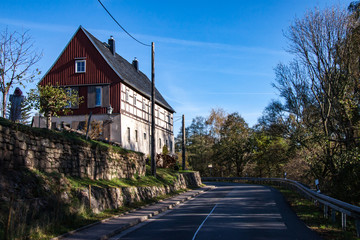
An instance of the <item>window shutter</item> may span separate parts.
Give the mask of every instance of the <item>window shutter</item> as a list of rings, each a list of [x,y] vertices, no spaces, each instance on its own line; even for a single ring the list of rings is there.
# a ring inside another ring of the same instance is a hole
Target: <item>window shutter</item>
[[[71,90],[76,92],[76,102],[72,102],[71,107],[71,108],[78,109],[79,107],[78,100],[79,102],[79,87],[72,87]]]
[[[89,86],[88,89],[87,104],[88,108],[93,108],[95,107],[96,93],[96,87],[94,86]]]
[[[109,107],[110,105],[110,85],[106,85],[102,87],[102,107]]]

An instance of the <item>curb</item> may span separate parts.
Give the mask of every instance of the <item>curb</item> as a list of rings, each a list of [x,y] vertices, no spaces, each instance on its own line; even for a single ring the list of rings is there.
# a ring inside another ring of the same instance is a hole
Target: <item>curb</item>
[[[100,240],[105,240],[127,229],[147,220],[161,213],[173,208],[174,207],[195,197],[209,190],[211,190],[215,188],[214,186],[205,186],[207,187],[202,187],[200,191],[195,192],[189,196],[182,199],[166,206],[156,211],[151,212],[147,215],[142,216],[117,229],[116,229],[109,233],[99,237]],[[105,219],[99,221],[82,227],[71,231],[59,236],[50,239],[53,240],[59,240],[70,236],[76,233],[89,228],[108,221],[114,218],[120,217],[137,211],[152,205],[156,205],[158,203],[151,203],[153,204],[148,204],[136,209],[126,212],[122,214],[118,215]],[[176,196],[180,196],[183,194],[180,194]],[[161,201],[164,201],[168,199],[165,199]],[[172,198],[167,198],[170,199]]]

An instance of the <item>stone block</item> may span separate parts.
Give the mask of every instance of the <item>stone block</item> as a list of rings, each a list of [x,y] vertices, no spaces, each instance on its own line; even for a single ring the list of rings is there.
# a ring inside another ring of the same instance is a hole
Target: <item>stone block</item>
[[[18,141],[16,141],[15,146],[15,148],[18,148],[22,150],[26,150],[27,149],[27,145],[26,142]]]
[[[49,143],[50,143],[49,139],[44,138],[46,139],[41,139],[40,142],[41,146],[49,147]]]

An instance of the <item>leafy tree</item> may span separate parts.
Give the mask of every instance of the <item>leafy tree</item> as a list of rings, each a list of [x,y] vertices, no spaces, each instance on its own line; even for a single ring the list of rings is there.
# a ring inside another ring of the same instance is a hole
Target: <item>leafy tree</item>
[[[186,128],[187,139],[186,137],[186,146],[187,158],[191,166],[195,169],[199,171],[203,174],[206,174],[208,164],[211,163],[212,149],[212,145],[214,144],[214,140],[210,135],[209,128],[204,117],[197,117],[192,120],[192,124]]]
[[[53,86],[49,84],[44,86],[38,85],[38,89],[32,89],[28,95],[28,100],[31,106],[43,113],[47,120],[46,122],[47,128],[51,128],[51,116],[57,116],[60,114],[67,114],[72,112],[70,106],[75,106],[81,104],[83,101],[83,97],[79,97],[77,91],[73,89],[68,89],[57,86]]]
[[[308,11],[304,18],[295,20],[286,33],[286,37],[290,40],[289,51],[295,58],[288,64],[280,64],[275,68],[276,78],[275,87],[279,90],[280,96],[284,99],[284,103],[279,105],[275,116],[283,116],[282,126],[286,128],[284,137],[290,138],[292,146],[303,147],[309,154],[308,161],[311,165],[311,172],[323,182],[323,186],[334,193],[338,191],[333,188],[340,176],[345,176],[344,170],[348,168],[349,164],[354,167],[359,165],[356,150],[359,143],[360,117],[359,107],[360,103],[360,73],[359,69],[360,41],[360,31],[358,19],[358,4],[354,4],[351,14],[336,8]],[[280,126],[274,118],[263,118],[263,122],[271,126]]]
[[[220,134],[221,128],[224,123],[226,119],[228,114],[226,113],[224,109],[220,108],[216,108],[218,109],[212,109],[209,116],[206,121],[206,123],[209,127],[210,129],[210,133],[216,140],[216,141],[220,140]]]
[[[220,132],[220,140],[214,147],[217,161],[217,165],[220,169],[220,175],[231,175],[242,176],[244,166],[245,166],[249,153],[249,138],[250,130],[247,124],[243,118],[237,113],[229,114],[221,127]]]
[[[33,43],[27,31],[23,33],[13,32],[9,32],[7,28],[2,32],[0,34],[0,90],[2,94],[2,115],[6,116],[7,96],[9,94],[10,88],[14,85],[20,85],[24,86],[25,83],[32,82],[35,78],[35,77],[41,73],[38,69],[32,69],[40,59],[42,54],[39,54],[33,50]]]

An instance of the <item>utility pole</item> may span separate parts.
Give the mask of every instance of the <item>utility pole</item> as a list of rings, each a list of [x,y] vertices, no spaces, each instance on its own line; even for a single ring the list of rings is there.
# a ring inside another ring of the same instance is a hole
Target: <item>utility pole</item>
[[[186,116],[182,115],[182,169],[184,170],[186,169],[186,165],[185,150],[186,152],[185,147],[185,117]]]
[[[156,177],[156,161],[155,157],[156,153],[155,134],[155,64],[154,59],[155,55],[154,50],[154,42],[152,42],[151,47],[151,69],[152,67],[151,74],[152,85],[151,94],[151,172],[154,177]]]

